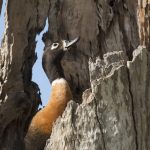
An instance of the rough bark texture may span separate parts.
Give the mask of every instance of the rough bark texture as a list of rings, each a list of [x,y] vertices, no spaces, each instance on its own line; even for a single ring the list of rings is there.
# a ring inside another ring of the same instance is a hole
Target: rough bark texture
[[[150,50],[150,1],[148,0],[147,1],[145,0],[142,1],[138,0],[138,6],[137,13],[138,25],[139,29],[140,43],[141,45],[145,45],[148,47],[146,48]]]
[[[29,0],[19,0],[11,1],[13,0],[8,0],[7,4],[7,8],[5,18],[6,23],[5,30],[5,34],[1,45],[0,54],[0,117],[0,149],[10,150],[11,149],[16,150],[20,150],[24,148],[23,143],[24,136],[31,118],[37,109],[37,107],[40,102],[40,97],[38,87],[35,83],[31,82],[32,72],[32,67],[36,59],[35,48],[36,44],[35,39],[36,34],[44,27],[48,10],[49,5],[49,1],[45,1],[45,3],[38,2],[38,0],[31,1]]]
[[[69,150],[73,149],[82,150],[101,150],[138,150],[146,150],[150,149],[150,137],[149,124],[150,114],[149,110],[150,102],[150,86],[149,82],[150,78],[149,74],[150,72],[150,55],[144,47],[140,47],[135,50],[133,56],[133,60],[125,62],[124,60],[126,59],[123,52],[114,52],[108,53],[104,56],[104,60],[100,60],[98,57],[95,61],[90,60],[90,67],[89,71],[91,76],[91,89],[86,90],[83,95],[83,103],[79,105],[72,101],[68,105],[62,117],[58,119],[54,126],[53,131],[50,138],[47,142],[45,150],[49,150],[53,149],[57,150],[64,149]]]
[[[149,125],[150,113],[149,114],[150,100],[149,98],[150,88],[149,80],[150,76],[150,67],[149,48],[149,9],[149,1],[100,1],[102,0],[93,1],[89,0],[83,1],[64,0],[62,4],[53,2],[50,9],[53,13],[49,13],[49,21],[52,26],[49,26],[49,37],[52,41],[56,38],[61,37],[72,38],[75,36],[80,35],[81,41],[77,44],[76,51],[66,54],[63,60],[63,65],[66,76],[72,88],[78,87],[79,82],[80,92],[90,87],[90,89],[85,91],[83,94],[82,104],[77,104],[73,101],[69,103],[62,117],[58,119],[54,126],[53,131],[44,150],[58,149],[80,149],[85,150],[89,149],[96,150],[94,149],[113,150],[119,150],[123,149],[128,150],[146,150],[150,149]],[[143,47],[138,47],[139,44],[147,46],[147,50]],[[87,71],[88,63],[89,61],[89,75]],[[64,30],[60,30],[62,25]],[[91,83],[89,85],[84,83]],[[60,18],[55,20],[54,18]],[[133,54],[131,53],[135,50]]]
[[[73,50],[65,54],[61,61],[64,71],[65,77],[69,83],[73,92],[74,100],[69,103],[62,117],[57,120],[54,126],[52,134],[46,145],[45,150],[54,149],[58,150],[63,149],[80,149],[85,150],[89,149],[116,150],[126,149],[131,150],[150,150],[150,132],[149,128],[150,112],[150,55],[148,51],[150,51],[149,12],[150,2],[145,0],[125,0],[62,0],[47,0],[43,1],[37,0],[8,0],[7,4],[5,33],[0,50],[0,145],[0,149],[11,150],[19,150],[24,148],[23,139],[25,135],[28,125],[40,102],[40,96],[38,86],[31,81],[32,71],[32,67],[36,59],[35,48],[36,44],[35,39],[36,35],[44,28],[46,19],[48,16],[49,27],[48,31],[43,38],[46,47],[50,43],[60,39],[72,39],[77,36],[80,36],[80,40]],[[146,48],[139,46],[143,44]]]

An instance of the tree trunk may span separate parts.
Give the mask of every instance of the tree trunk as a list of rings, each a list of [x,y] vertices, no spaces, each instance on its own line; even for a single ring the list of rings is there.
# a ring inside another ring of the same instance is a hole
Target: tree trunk
[[[17,150],[24,149],[23,140],[30,121],[35,112],[40,101],[39,97],[40,93],[37,85],[31,81],[32,71],[32,67],[36,59],[35,48],[36,43],[35,40],[36,35],[44,28],[46,19],[48,16],[49,27],[48,32],[44,34],[44,38],[45,46],[54,41],[60,39],[72,39],[80,35],[80,40],[73,50],[65,54],[61,61],[66,79],[69,83],[72,90],[74,99],[70,101],[62,117],[58,118],[55,124],[51,135],[44,150],[59,150],[63,149],[70,150],[74,149],[81,150],[85,150],[89,149],[96,150],[150,150],[150,132],[149,128],[150,113],[149,109],[150,105],[150,36],[149,27],[150,18],[149,13],[150,1],[114,0],[66,0],[62,1],[58,0],[47,0],[43,1],[37,0],[32,1],[26,0],[8,0],[7,4],[6,17],[5,33],[0,51],[0,85],[0,149],[4,150]]]
[[[3,5],[3,0],[0,0],[0,13],[1,15],[2,3]]]
[[[29,123],[33,115],[37,110],[37,108],[40,102],[40,95],[38,87],[35,83],[31,81],[32,73],[32,67],[36,59],[35,49],[36,43],[35,38],[37,33],[41,31],[45,25],[45,23],[49,6],[49,2],[45,0],[45,3],[38,2],[37,0],[32,1],[28,0],[12,0],[8,0],[7,5],[5,19],[5,33],[2,42],[0,52],[0,114],[0,150],[24,150],[24,137],[26,133]]]

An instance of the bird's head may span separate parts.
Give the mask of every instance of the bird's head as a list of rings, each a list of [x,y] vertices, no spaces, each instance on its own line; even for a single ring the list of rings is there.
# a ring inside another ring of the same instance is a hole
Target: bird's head
[[[70,48],[72,46],[78,42],[79,38],[78,36],[76,39],[75,37],[75,39],[71,41],[63,40],[57,41],[53,43],[45,49],[47,50],[45,51],[48,51],[50,53],[55,53],[56,54],[61,52],[68,51]]]
[[[47,45],[43,54],[43,57],[42,62],[43,68],[51,82],[55,79],[59,77],[63,77],[63,72],[62,68],[61,63],[60,63],[63,56],[64,52],[69,50],[71,46],[72,46],[78,42],[79,38],[80,37],[75,38],[74,40],[70,41],[65,40],[61,40],[57,42],[55,42],[48,46]]]

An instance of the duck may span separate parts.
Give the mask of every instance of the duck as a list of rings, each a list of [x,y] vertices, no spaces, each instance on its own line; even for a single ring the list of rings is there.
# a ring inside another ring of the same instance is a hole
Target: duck
[[[67,51],[71,49],[71,47],[77,43],[79,39],[79,37],[76,38],[70,41],[64,40],[60,40],[53,43],[47,46],[44,51],[42,59],[42,65],[45,72],[51,84],[51,94],[47,104],[44,108],[37,112],[31,121],[30,125],[29,126],[28,131],[25,138],[25,144],[26,150],[43,150],[45,145],[46,145],[46,140],[50,137],[52,130],[54,122],[56,121],[58,117],[62,115],[66,107],[68,102],[72,99],[72,93],[68,83],[64,76],[63,70],[61,64],[61,60],[65,53]]]

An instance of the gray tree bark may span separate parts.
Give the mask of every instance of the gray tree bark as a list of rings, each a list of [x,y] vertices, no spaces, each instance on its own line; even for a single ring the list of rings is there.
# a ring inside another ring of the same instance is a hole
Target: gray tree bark
[[[36,59],[35,49],[36,43],[35,38],[37,33],[41,31],[45,25],[49,4],[48,0],[43,3],[39,2],[36,0],[32,1],[28,0],[19,0],[11,1],[13,0],[8,0],[7,5],[5,17],[5,33],[2,42],[0,50],[0,150],[24,150],[24,137],[26,133],[29,123],[32,117],[35,113],[40,102],[40,97],[39,90],[37,85],[31,81],[32,73],[32,67]]]
[[[5,32],[0,51],[0,149],[4,150],[17,150],[24,149],[23,140],[27,130],[30,120],[35,113],[40,102],[40,93],[37,85],[31,81],[32,71],[32,67],[36,59],[35,48],[36,44],[35,37],[44,28],[46,19],[48,16],[49,27],[48,32],[44,34],[43,38],[45,46],[54,41],[60,39],[72,39],[77,36],[80,36],[80,40],[73,50],[65,54],[61,61],[66,79],[69,83],[72,90],[74,99],[70,101],[62,117],[58,118],[54,126],[53,131],[46,145],[45,150],[55,149],[56,150],[64,149],[69,150],[73,149],[84,150],[100,150],[150,150],[150,132],[149,128],[150,122],[150,60],[150,28],[149,24],[150,20],[149,11],[150,1],[112,0],[66,0],[62,1],[58,0],[47,0],[43,1],[37,0],[14,0],[16,1],[8,0],[5,18],[6,22],[5,28]]]

